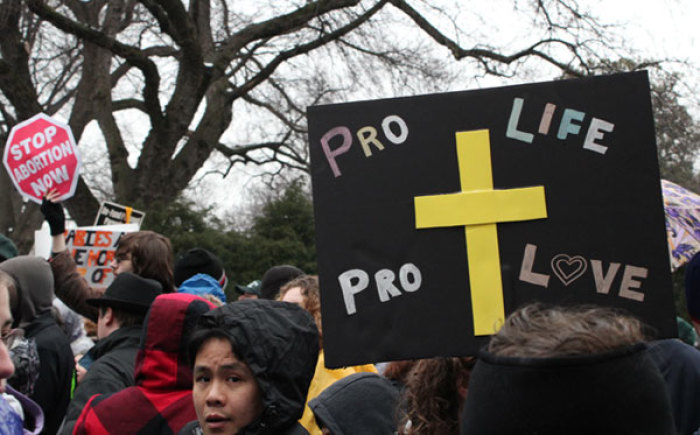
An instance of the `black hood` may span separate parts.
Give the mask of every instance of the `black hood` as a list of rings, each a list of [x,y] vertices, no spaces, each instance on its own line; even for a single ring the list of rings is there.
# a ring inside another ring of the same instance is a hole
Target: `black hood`
[[[391,435],[397,432],[397,409],[399,393],[389,380],[379,375],[372,373],[357,373],[340,379],[327,388],[318,396],[309,402],[309,406],[313,412],[317,422],[321,423],[335,435],[350,435],[354,434],[373,435]]]
[[[274,433],[295,423],[302,415],[309,385],[314,374],[319,349],[317,328],[311,315],[296,304],[265,300],[247,300],[236,302],[220,307],[201,316],[198,322],[198,328],[220,328],[226,331],[234,343],[234,353],[247,364],[255,376],[262,392],[263,408],[262,417],[239,433]]]
[[[662,376],[648,356],[645,344],[638,344],[603,353],[545,358],[501,356],[482,350],[470,377],[469,388],[462,415],[461,435],[540,434],[638,434],[669,435],[674,433],[672,412]]]

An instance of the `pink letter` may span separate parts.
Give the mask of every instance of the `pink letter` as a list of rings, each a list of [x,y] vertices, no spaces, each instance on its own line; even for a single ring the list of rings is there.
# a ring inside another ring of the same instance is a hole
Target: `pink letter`
[[[341,176],[341,173],[336,162],[335,157],[348,151],[352,143],[352,136],[350,130],[346,127],[341,126],[333,128],[323,135],[321,139],[321,144],[327,159],[335,177]],[[329,143],[332,138],[338,135],[343,135],[343,141],[342,145],[334,150],[331,151]]]

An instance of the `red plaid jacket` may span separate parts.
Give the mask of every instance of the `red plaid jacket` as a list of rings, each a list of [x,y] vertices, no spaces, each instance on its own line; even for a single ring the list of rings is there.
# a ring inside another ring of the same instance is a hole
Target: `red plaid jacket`
[[[191,331],[198,317],[216,306],[201,298],[189,294],[169,293],[156,298],[147,317],[140,350],[136,358],[135,373],[136,385],[113,394],[93,396],[83,410],[74,428],[73,434],[175,434],[188,422],[196,419],[192,398],[192,374],[188,363],[186,350],[187,338],[185,331]]]

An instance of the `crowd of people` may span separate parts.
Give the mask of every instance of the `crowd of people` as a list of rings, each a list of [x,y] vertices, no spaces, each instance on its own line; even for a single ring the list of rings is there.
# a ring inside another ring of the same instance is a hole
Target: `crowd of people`
[[[0,234],[0,394],[0,434],[44,433],[51,434],[396,434],[559,434],[563,433],[700,434],[700,353],[695,333],[687,344],[679,340],[651,340],[640,321],[621,312],[599,307],[550,307],[532,303],[515,310],[477,356],[443,357],[329,369],[324,364],[321,294],[318,279],[289,264],[272,267],[259,280],[234,286],[236,301],[226,300],[228,280],[223,263],[208,250],[196,246],[174,258],[168,237],[149,231],[132,232],[121,237],[112,266],[116,277],[103,293],[90,287],[79,272],[64,242],[65,220],[62,207],[49,193],[41,207],[53,235],[50,260],[19,254],[10,240]],[[686,288],[691,325],[700,332],[700,254],[687,265]],[[84,325],[94,323],[95,339],[91,339]]]

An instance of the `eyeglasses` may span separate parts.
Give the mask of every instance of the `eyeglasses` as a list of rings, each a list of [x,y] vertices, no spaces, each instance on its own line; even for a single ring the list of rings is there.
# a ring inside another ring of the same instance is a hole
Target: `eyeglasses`
[[[9,350],[13,345],[17,339],[21,339],[23,336],[23,329],[9,329],[1,332],[0,339],[5,345]]]

